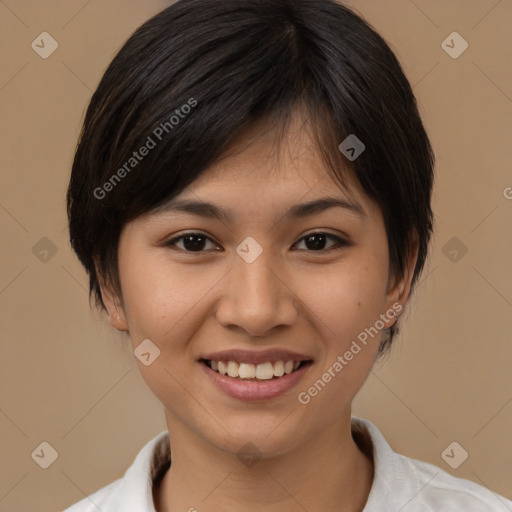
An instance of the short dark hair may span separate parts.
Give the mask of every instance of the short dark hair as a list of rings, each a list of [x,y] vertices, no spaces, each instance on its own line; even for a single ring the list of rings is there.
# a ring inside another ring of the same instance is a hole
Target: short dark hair
[[[434,221],[431,207],[434,155],[418,111],[415,96],[396,56],[381,36],[362,17],[333,0],[179,0],[141,25],[125,43],[106,70],[88,106],[75,155],[67,196],[67,207],[71,244],[90,277],[89,298],[94,295],[98,306],[105,308],[100,292],[100,277],[119,293],[118,244],[122,227],[129,221],[160,206],[178,194],[220,158],[239,133],[259,120],[271,120],[283,133],[293,111],[304,110],[314,129],[315,142],[331,175],[343,185],[348,171],[356,178],[367,195],[381,207],[387,233],[391,275],[402,278],[416,238],[419,246],[412,282],[413,288],[426,261]],[[366,146],[364,152],[352,162],[338,147],[352,133]],[[382,340],[380,354],[388,348],[397,330],[396,323]]]

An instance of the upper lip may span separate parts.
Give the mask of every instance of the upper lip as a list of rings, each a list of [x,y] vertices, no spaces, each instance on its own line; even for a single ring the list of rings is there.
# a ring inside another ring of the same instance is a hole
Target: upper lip
[[[312,358],[306,355],[280,348],[275,348],[258,351],[254,351],[241,349],[235,349],[227,350],[206,354],[199,359],[219,361],[233,361],[247,363],[256,365],[268,362],[279,361],[287,361],[291,360],[296,361],[312,361]]]

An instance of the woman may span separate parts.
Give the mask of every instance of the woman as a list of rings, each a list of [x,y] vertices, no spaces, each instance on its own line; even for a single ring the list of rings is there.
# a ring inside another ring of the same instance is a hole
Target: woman
[[[180,0],[145,23],[133,34],[109,66],[90,103],[75,158],[67,196],[71,244],[90,276],[90,291],[115,328],[127,333],[144,380],[164,406],[167,428],[144,447],[125,476],[69,508],[66,512],[260,511],[487,511],[510,510],[512,503],[469,481],[455,478],[436,467],[394,453],[373,423],[351,416],[351,402],[367,378],[376,359],[388,350],[397,331],[397,322],[423,269],[433,229],[431,203],[434,157],[409,84],[397,60],[383,39],[363,20],[334,0]]]

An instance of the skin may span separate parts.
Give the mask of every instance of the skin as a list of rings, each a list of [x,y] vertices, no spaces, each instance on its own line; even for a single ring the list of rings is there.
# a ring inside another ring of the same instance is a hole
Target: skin
[[[389,275],[387,238],[381,211],[351,178],[349,188],[343,191],[329,176],[307,129],[294,119],[279,152],[272,152],[272,132],[259,123],[241,135],[230,152],[180,194],[179,198],[208,201],[235,213],[233,223],[176,212],[143,215],[124,226],[119,243],[119,272],[122,294],[116,294],[103,285],[102,294],[113,327],[128,332],[134,349],[147,337],[161,349],[161,355],[148,367],[136,360],[147,385],[164,405],[173,461],[160,486],[153,492],[157,512],[197,510],[249,512],[258,511],[363,511],[373,480],[373,461],[360,450],[350,433],[351,403],[374,365],[382,332],[373,338],[306,406],[298,402],[297,394],[308,389],[350,346],[353,339],[398,303],[404,307],[410,292],[410,283],[417,255],[417,245],[410,254],[408,270],[400,280]],[[298,384],[282,396],[259,402],[242,402],[226,395],[211,384],[196,359],[208,352],[234,348],[257,350],[269,347],[285,348],[306,354],[315,361]],[[344,208],[332,208],[303,218],[286,221],[281,216],[290,206],[326,196],[356,200],[367,214],[365,219]],[[263,247],[263,253],[249,265],[234,250],[249,235]],[[197,250],[181,241],[173,248],[162,243],[189,232],[198,232],[210,238]],[[261,458],[249,468],[236,454],[249,441],[261,451]],[[352,245],[340,246],[330,237],[317,246],[303,238],[314,230],[348,239]],[[394,317],[384,322],[386,329],[396,321]]]

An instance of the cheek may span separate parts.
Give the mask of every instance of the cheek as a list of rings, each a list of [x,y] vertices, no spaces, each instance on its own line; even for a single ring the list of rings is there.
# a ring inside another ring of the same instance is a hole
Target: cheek
[[[384,311],[386,294],[387,272],[387,260],[380,251],[369,252],[361,252],[324,275],[317,275],[315,279],[305,276],[299,281],[301,293],[308,298],[307,305],[314,314],[309,316],[316,319],[315,330],[316,342],[323,345],[322,354],[316,367],[299,391],[303,393],[299,402],[307,407],[311,416],[323,417],[325,421],[334,420],[349,404],[366,379],[374,363],[382,336],[380,316]],[[328,403],[337,404],[336,407],[327,407]]]
[[[150,338],[162,349],[174,352],[181,348],[193,334],[191,326],[198,325],[204,312],[204,305],[208,295],[222,277],[222,272],[214,270],[207,272],[201,271],[198,266],[172,262],[166,255],[165,251],[153,251],[137,253],[133,252],[120,262],[120,271],[126,314],[133,346],[135,347],[142,339]]]
[[[219,277],[198,271],[194,265],[172,264],[164,255],[152,253],[132,253],[121,262],[119,270],[123,285],[123,295],[132,348],[135,350],[143,340],[148,339],[157,346],[160,352],[157,358],[148,366],[137,362],[141,374],[149,387],[159,400],[175,411],[193,411],[195,402],[200,399],[200,393],[192,389],[187,393],[183,393],[183,387],[195,365],[193,357],[194,345],[189,343],[204,320],[205,310],[204,305],[208,291],[213,288]],[[196,400],[190,399],[191,394]]]
[[[380,274],[363,265],[359,270],[354,269],[349,273],[339,272],[328,280],[330,286],[318,287],[316,292],[310,295],[312,311],[317,319],[315,330],[316,341],[324,346],[317,365],[312,368],[312,372],[297,391],[297,400],[304,408],[305,415],[303,427],[306,431],[317,428],[319,424],[329,424],[337,419],[350,405],[353,399],[367,378],[374,364],[382,336],[382,331],[374,329],[382,311],[385,290]]]
[[[313,276],[306,274],[296,279],[294,289],[319,321],[324,337],[339,348],[343,347],[346,342],[356,336],[366,327],[373,325],[383,311],[385,304],[387,274],[381,261],[373,257],[364,257],[361,253],[361,257],[355,257],[331,269],[326,273],[319,273]]]

